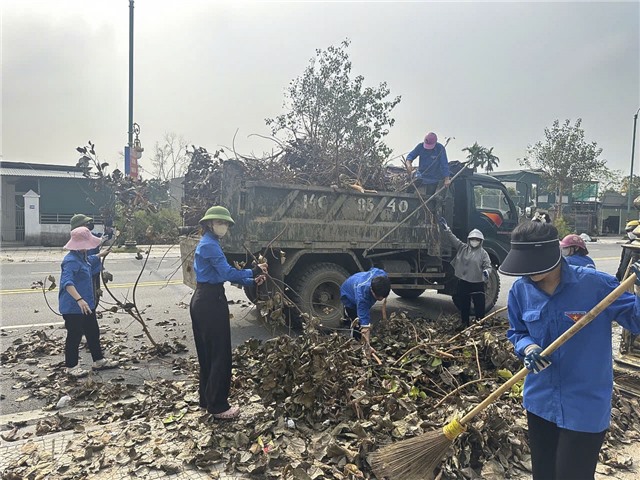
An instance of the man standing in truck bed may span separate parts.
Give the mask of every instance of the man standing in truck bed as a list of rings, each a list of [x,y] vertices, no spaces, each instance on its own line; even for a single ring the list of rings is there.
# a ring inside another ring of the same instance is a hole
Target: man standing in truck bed
[[[437,141],[437,135],[430,131],[425,137],[423,142],[417,145],[406,157],[406,167],[410,174],[413,174],[413,169],[412,162],[415,158],[419,158],[419,163],[417,171],[415,175],[417,187],[421,185],[425,187],[425,193],[427,198],[435,193],[440,183],[447,187],[450,185],[450,174],[447,155],[445,147]]]
[[[425,137],[423,142],[419,144],[407,155],[405,164],[408,172],[420,196],[424,195],[423,202],[428,199],[443,185],[448,188],[450,184],[450,171],[445,146],[438,142],[437,135],[433,132],[429,132]],[[437,229],[436,219],[442,216],[449,216],[444,214],[442,205],[445,194],[443,191],[427,204],[429,211],[426,216],[426,224],[435,227],[435,231],[427,228],[427,237],[428,253],[433,256],[440,256],[441,252],[439,247],[440,241]],[[419,158],[418,168],[414,175],[412,162],[415,158]]]

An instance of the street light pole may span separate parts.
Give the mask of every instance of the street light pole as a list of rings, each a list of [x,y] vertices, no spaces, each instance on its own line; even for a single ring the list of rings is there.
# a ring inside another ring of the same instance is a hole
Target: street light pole
[[[130,16],[129,29],[129,88],[128,111],[128,140],[129,152],[133,146],[133,78],[134,32],[134,0],[130,0],[129,3]]]
[[[640,111],[640,106],[634,116],[633,132],[632,141],[631,164],[631,168],[630,172],[628,189],[627,194],[628,198],[627,209],[627,217],[630,213],[633,193],[633,178],[634,158],[636,138],[636,129],[638,114]]]

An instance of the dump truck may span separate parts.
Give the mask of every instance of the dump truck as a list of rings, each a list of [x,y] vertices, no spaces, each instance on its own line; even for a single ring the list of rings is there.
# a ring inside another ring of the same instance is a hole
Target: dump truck
[[[632,334],[629,330],[622,328],[620,343],[618,352],[614,352],[614,376],[615,382],[619,389],[627,394],[640,397],[640,336]],[[630,265],[640,260],[640,243],[634,242],[623,244],[622,248],[626,250],[630,253],[630,261],[623,279],[627,277],[630,273]],[[636,207],[640,206],[633,202]]]
[[[349,187],[282,184],[246,179],[241,161],[229,160],[223,163],[220,203],[229,209],[236,223],[221,242],[230,264],[248,265],[259,253],[268,259],[271,280],[266,287],[244,289],[248,298],[254,302],[282,288],[301,311],[319,318],[324,326],[337,327],[344,316],[340,299],[340,286],[349,275],[375,266],[385,270],[390,278],[393,292],[402,298],[416,298],[426,290],[436,290],[438,294],[453,295],[457,281],[450,263],[456,252],[442,240],[437,220],[424,207],[424,198],[415,192],[361,191]],[[485,235],[484,248],[489,254],[493,267],[487,284],[486,305],[488,311],[495,305],[500,291],[500,281],[497,268],[510,250],[510,233],[518,223],[518,211],[504,185],[491,176],[476,173],[462,165],[446,192],[445,215],[452,230],[458,238],[465,240],[470,230],[477,228]],[[193,254],[199,238],[193,235],[180,237],[184,283],[194,288]]]

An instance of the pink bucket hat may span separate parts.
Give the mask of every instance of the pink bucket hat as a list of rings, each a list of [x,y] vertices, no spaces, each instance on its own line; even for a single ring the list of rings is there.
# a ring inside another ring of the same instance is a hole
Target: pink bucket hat
[[[71,232],[71,238],[63,248],[69,250],[90,250],[99,246],[101,242],[100,238],[93,235],[87,227],[82,226],[74,229]]]
[[[430,149],[436,148],[435,147],[437,143],[437,136],[434,132],[429,132],[425,137],[423,145],[425,149],[432,150]]]

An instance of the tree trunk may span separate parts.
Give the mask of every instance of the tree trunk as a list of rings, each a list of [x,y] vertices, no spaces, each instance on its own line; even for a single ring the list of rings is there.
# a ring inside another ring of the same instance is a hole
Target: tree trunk
[[[563,191],[563,185],[561,182],[558,187],[558,198],[556,203],[557,205],[557,210],[556,219],[562,219],[563,217],[562,201]]]

